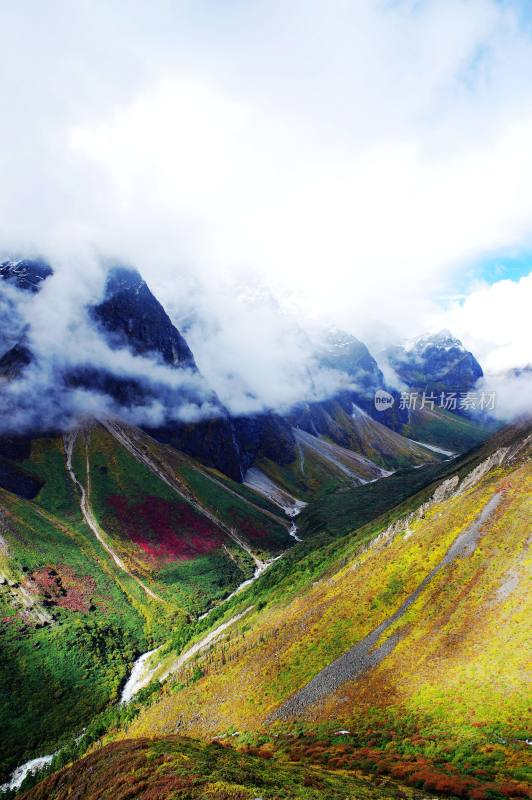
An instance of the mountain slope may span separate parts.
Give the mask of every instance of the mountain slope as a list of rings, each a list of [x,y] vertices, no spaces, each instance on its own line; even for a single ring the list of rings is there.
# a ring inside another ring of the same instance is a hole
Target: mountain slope
[[[157,354],[165,364],[197,370],[193,355],[184,338],[175,327],[159,302],[154,296],[143,279],[136,270],[116,266],[109,273],[103,300],[91,310],[92,316],[103,329],[112,334],[115,346],[120,347],[127,347],[139,354]]]
[[[364,344],[341,331],[332,331],[316,345],[316,359],[321,369],[337,372],[346,388],[319,402],[301,402],[283,416],[270,411],[248,417],[231,417],[198,370],[191,349],[137,270],[116,266],[109,268],[102,300],[86,309],[100,340],[97,348],[108,355],[95,365],[84,357],[61,371],[54,366],[51,390],[54,406],[58,401],[57,393],[85,392],[123,418],[140,420],[146,431],[163,444],[169,444],[240,482],[249,468],[264,460],[293,473],[301,449],[293,433],[294,428],[361,454],[385,469],[422,463],[434,457],[427,449],[386,434],[383,428],[399,433],[414,427],[419,434],[411,437],[430,442],[433,435],[444,449],[463,450],[480,440],[483,432],[471,422],[469,431],[455,431],[450,413],[443,424],[425,426],[426,415],[411,414],[399,403],[399,393],[386,386],[382,371]],[[476,361],[448,334],[418,342],[409,357],[430,380],[444,376],[447,383],[469,369],[475,372]],[[44,262],[27,260],[0,264],[1,283],[31,295],[54,273]],[[31,367],[38,374],[43,365],[29,348],[25,331],[21,329],[12,346],[0,355],[0,377],[13,382]],[[374,399],[376,390],[389,390],[392,403],[388,409],[376,410]],[[131,366],[117,368],[117,357],[110,358],[109,349],[120,352],[120,361]],[[88,335],[82,324],[77,332],[73,327],[72,336]],[[133,355],[137,368],[131,372]],[[139,365],[138,359],[150,359]],[[448,432],[453,446],[446,440]],[[423,433],[429,428],[428,439]]]
[[[392,474],[398,467],[420,467],[441,462],[445,457],[443,453],[436,452],[395,432],[373,419],[349,400],[352,412],[348,415],[342,408],[336,418],[342,420],[342,436],[332,436],[318,433],[314,425],[308,426],[293,428],[292,433],[296,448],[296,457],[288,463],[280,464],[271,459],[258,458],[251,473],[246,474],[245,481],[251,485],[270,484],[270,490],[278,490],[287,494],[297,501],[311,502],[338,492],[350,491],[354,487],[372,482]],[[326,413],[322,407],[320,414],[323,422]],[[331,426],[320,426],[322,430],[331,431]],[[337,443],[338,438],[347,442],[344,446]],[[337,401],[327,401],[329,409]],[[255,483],[248,476],[253,474]]]
[[[39,289],[41,282],[52,274],[52,269],[43,259],[22,259],[17,261],[13,260],[7,260],[0,263],[0,279],[6,281],[17,288],[26,291],[35,292]]]
[[[0,490],[0,690],[1,698],[0,776],[5,777],[14,766],[33,754],[53,749],[62,738],[78,734],[83,726],[112,700],[117,699],[120,686],[136,653],[147,646],[147,622],[140,611],[142,599],[127,576],[119,580],[106,553],[85,528],[66,480],[62,502],[69,503],[70,512],[60,519],[44,508]]]
[[[459,453],[479,445],[488,439],[490,435],[500,426],[496,423],[488,423],[480,424],[474,420],[451,412],[435,405],[434,409],[426,408],[422,409],[418,408],[409,412],[409,420],[402,428],[401,432],[406,437]]]
[[[63,800],[74,797],[90,800],[154,800],[158,798],[185,798],[191,800],[251,800],[255,798],[316,800],[325,797],[335,800],[386,800],[398,797],[397,788],[391,781],[382,781],[380,786],[372,785],[361,777],[299,764],[274,761],[268,749],[255,749],[251,752],[244,752],[216,743],[204,744],[176,736],[153,741],[149,739],[113,744],[86,757],[76,769],[67,769],[43,782],[23,796],[29,800]],[[401,798],[421,798],[421,793],[401,789]]]
[[[169,728],[202,736],[218,735],[231,730],[254,731],[256,737],[272,741],[277,716],[292,726],[295,714],[309,739],[342,728],[352,732],[345,763],[372,762],[415,782],[423,772],[426,786],[452,786],[465,797],[504,796],[504,783],[518,796],[525,771],[526,732],[522,726],[528,704],[524,672],[527,634],[525,581],[531,493],[530,428],[496,437],[492,445],[457,466],[455,473],[422,495],[417,506],[411,501],[382,524],[372,523],[338,548],[334,570],[325,554],[315,550],[303,558],[302,571],[273,567],[268,579],[269,587],[279,574],[275,593],[259,584],[226,613],[256,604],[225,638],[200,655],[172,679],[158,701],[149,706],[125,732],[126,737],[169,733]],[[293,706],[291,699],[352,647],[358,647],[374,631],[380,654],[360,674],[325,683],[326,691],[318,701]],[[316,582],[316,564],[328,571]],[[293,755],[298,744],[287,739],[286,746]],[[239,701],[230,691],[239,685]],[[202,676],[190,683],[193,670]]]
[[[345,374],[350,384],[350,388],[339,395],[338,399],[345,406],[345,400],[353,402],[377,420],[393,430],[399,430],[401,424],[407,420],[409,414],[398,405],[399,393],[387,385],[381,370],[365,344],[346,332],[331,328],[319,344],[317,355],[322,366]],[[376,411],[374,397],[377,390],[387,390],[395,400],[394,404],[384,411]]]
[[[162,445],[138,429],[107,422],[108,427],[95,424],[64,437],[40,437],[28,443],[3,442],[10,459],[0,460],[0,478],[7,476],[2,467],[8,465],[12,491],[0,490],[0,586],[1,630],[0,684],[6,700],[1,711],[0,781],[24,757],[54,748],[62,736],[69,737],[117,698],[135,657],[150,644],[185,635],[191,620],[215,605],[266,566],[267,559],[294,544],[288,519],[266,499],[193,461],[190,457]],[[50,704],[50,692],[58,694]]]

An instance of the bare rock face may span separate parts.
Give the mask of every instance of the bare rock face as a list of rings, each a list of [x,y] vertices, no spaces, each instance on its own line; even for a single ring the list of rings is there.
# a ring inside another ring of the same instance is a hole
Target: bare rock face
[[[38,291],[43,280],[50,276],[53,272],[50,266],[44,261],[40,259],[23,259],[21,260],[8,260],[0,263],[0,279],[8,281],[17,288],[27,291],[36,292]]]
[[[208,402],[211,412],[205,418],[190,422],[168,421],[161,425],[145,428],[148,432],[161,442],[169,444],[219,470],[235,480],[240,481],[259,453],[280,463],[288,463],[295,458],[295,443],[288,423],[276,414],[270,413],[243,418],[232,419],[216,395],[202,379],[191,351],[185,339],[173,324],[164,309],[136,270],[117,268],[110,271],[103,301],[91,310],[91,314],[112,347],[128,347],[134,354],[154,356],[165,365],[175,369],[184,369],[197,378],[197,385],[179,389],[178,396],[162,396],[160,387],[157,397],[169,405],[176,407],[185,400],[199,407]],[[88,382],[114,397],[122,404],[140,405],[150,401],[150,389],[135,381],[118,379],[114,376],[92,373]],[[82,383],[82,378],[79,374],[76,379]]]
[[[238,481],[242,480],[245,471],[233,422],[215,394],[201,377],[189,346],[139,273],[132,269],[117,267],[109,272],[104,299],[89,312],[112,348],[127,348],[136,355],[148,356],[173,369],[187,371],[191,378],[190,382],[173,391],[160,387],[151,387],[140,382],[103,373],[90,375],[88,383],[111,395],[122,405],[143,405],[157,399],[168,408],[167,420],[163,424],[144,428],[155,438],[205,462]],[[198,419],[191,422],[184,422],[172,417],[172,411],[185,403],[198,408]],[[207,403],[210,413],[202,418],[199,409]],[[82,384],[88,376],[78,374],[74,379]]]
[[[104,300],[92,309],[92,317],[107,332],[109,341],[117,347],[127,347],[138,355],[156,355],[166,365],[197,370],[193,355],[184,338],[173,324],[161,304],[155,297],[139,273],[132,269],[118,267],[111,270],[108,277]]]
[[[19,376],[27,365],[28,366],[32,360],[32,354],[28,347],[22,342],[15,345],[0,357],[0,378],[11,380]]]
[[[451,335],[449,331],[443,330],[436,334],[419,337],[409,347],[397,346],[388,349],[386,354],[390,364],[401,379],[408,387],[417,388],[432,392],[465,392],[472,389],[483,374],[481,367],[471,352],[467,351],[460,341]]]
[[[383,374],[377,362],[365,344],[353,336],[337,329],[331,329],[327,334],[322,343],[319,353],[319,362],[324,367],[344,373],[348,380],[349,384],[345,391],[338,393],[334,399],[350,415],[353,403],[375,419],[395,431],[399,431],[402,424],[408,421],[408,413],[399,405],[399,392],[387,385]],[[395,402],[386,410],[376,410],[375,405],[375,393],[379,390],[384,390],[391,394]],[[319,431],[330,436],[331,430]],[[324,405],[325,411],[330,411],[326,403],[318,405]],[[309,412],[314,415],[312,407]]]
[[[291,463],[296,457],[296,443],[289,421],[273,412],[235,418],[234,423],[242,457],[244,472],[252,465],[257,457],[262,456],[271,460],[278,464],[283,465]]]
[[[117,416],[137,419],[152,436],[218,469],[235,480],[241,481],[249,467],[259,458],[264,457],[282,465],[291,463],[297,456],[292,428],[297,427],[311,434],[327,436],[341,446],[357,449],[359,441],[353,415],[355,407],[395,431],[400,431],[408,418],[408,411],[400,408],[399,393],[387,386],[382,372],[367,347],[353,336],[337,330],[330,330],[317,349],[319,366],[343,374],[345,386],[332,397],[321,402],[301,403],[283,416],[271,411],[245,417],[232,417],[200,373],[189,345],[137,270],[117,265],[109,270],[102,301],[87,310],[93,325],[111,348],[149,359],[152,365],[171,370],[172,381],[156,378],[157,369],[147,368],[146,375],[133,376],[89,363],[54,372],[54,389],[56,393],[81,387],[111,400]],[[394,363],[403,378],[412,385],[461,391],[471,387],[482,373],[476,359],[446,332],[418,340],[412,350],[396,349]],[[26,260],[0,262],[0,280],[19,290],[35,294],[53,271],[43,260]],[[5,344],[6,353],[0,352],[0,380],[15,380],[38,363],[22,331]],[[379,390],[388,391],[395,401],[385,410],[375,409],[375,393]],[[150,408],[160,409],[157,418],[145,412]]]
[[[13,308],[8,304],[5,313],[8,317],[2,320],[2,324],[11,329],[7,340],[0,351],[0,377],[10,381],[18,377],[31,362],[33,357],[26,341],[25,329],[24,325],[13,324]],[[9,260],[0,263],[0,278],[5,284],[18,290],[35,294],[40,290],[42,282],[51,275],[53,271],[47,263],[41,260],[24,259],[19,261]]]

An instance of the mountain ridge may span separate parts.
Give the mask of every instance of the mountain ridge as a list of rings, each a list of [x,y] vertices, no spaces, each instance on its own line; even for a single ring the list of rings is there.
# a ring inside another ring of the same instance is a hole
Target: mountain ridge
[[[106,369],[85,364],[69,371],[64,377],[65,386],[99,393],[134,411],[146,405],[160,403],[172,415],[180,405],[189,405],[198,418],[185,421],[173,418],[158,424],[144,423],[145,429],[161,442],[169,444],[219,469],[234,480],[243,481],[247,470],[262,459],[271,460],[281,468],[296,461],[298,449],[292,428],[300,429],[315,436],[328,438],[337,444],[367,454],[376,452],[378,461],[382,456],[372,440],[366,442],[355,413],[357,407],[397,433],[401,433],[410,420],[409,412],[401,408],[398,392],[385,384],[382,372],[364,344],[341,331],[329,331],[318,349],[318,361],[323,367],[344,373],[354,386],[336,392],[330,399],[296,404],[287,414],[281,415],[272,410],[248,416],[232,416],[205,382],[198,370],[191,350],[137,270],[127,267],[111,267],[108,272],[103,299],[89,309],[89,315],[112,349],[124,348],[139,356],[152,356],[169,368],[191,377],[178,390],[170,390],[159,384],[150,387],[138,378],[116,375]],[[9,282],[15,282],[19,289],[36,293],[53,271],[43,261],[4,262],[0,277]],[[17,379],[34,358],[23,339],[0,358],[0,373],[6,379]],[[393,401],[391,407],[383,411],[376,409],[373,399],[377,390],[389,391]],[[202,418],[204,404],[209,406],[208,418]]]

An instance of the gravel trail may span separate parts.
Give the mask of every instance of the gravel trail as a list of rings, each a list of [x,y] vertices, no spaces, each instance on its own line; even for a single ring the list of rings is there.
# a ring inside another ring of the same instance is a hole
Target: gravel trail
[[[406,599],[396,612],[385,620],[381,624],[344,654],[322,670],[312,681],[293,695],[270,716],[269,721],[299,716],[309,707],[331,694],[345,682],[354,680],[381,662],[394,648],[402,636],[400,632],[394,633],[381,646],[376,646],[381,635],[405,614],[408,608],[416,601],[423,591],[443,568],[459,557],[467,556],[473,553],[478,543],[483,526],[494,512],[501,500],[502,494],[497,492],[486,504],[474,522],[455,539],[441,560]]]

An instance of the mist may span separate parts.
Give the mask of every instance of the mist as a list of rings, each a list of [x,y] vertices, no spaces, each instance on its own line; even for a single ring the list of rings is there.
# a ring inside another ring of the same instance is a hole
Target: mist
[[[86,419],[118,417],[133,424],[154,428],[174,423],[191,423],[227,414],[238,416],[272,411],[287,412],[297,402],[322,400],[335,394],[340,388],[354,388],[352,377],[319,365],[314,344],[293,316],[285,313],[271,297],[256,295],[255,300],[234,290],[215,299],[191,294],[175,313],[189,345],[200,354],[196,368],[168,366],[156,352],[138,355],[97,324],[91,312],[105,297],[106,280],[111,264],[88,258],[79,272],[59,263],[52,275],[40,283],[37,293],[16,289],[10,281],[0,283],[3,301],[0,307],[6,335],[0,349],[0,358],[17,344],[30,354],[30,363],[9,380],[3,380],[0,398],[0,431],[5,432],[34,432],[40,430],[67,430]],[[246,360],[235,370],[235,356],[245,343]],[[116,395],[116,380],[128,398],[121,401]]]
[[[108,260],[135,265],[188,339],[205,380],[232,413],[251,413],[269,407],[283,409],[302,398],[320,398],[333,393],[343,377],[316,369],[307,332],[333,324],[365,341],[373,351],[429,330],[449,327],[488,369],[508,370],[531,362],[529,314],[513,314],[515,297],[523,307],[532,305],[532,282],[514,277],[484,280],[483,263],[532,250],[532,84],[532,37],[521,4],[491,0],[375,3],[263,2],[218,6],[157,0],[154,4],[109,2],[41,4],[30,0],[0,10],[4,49],[0,75],[0,97],[6,120],[0,132],[0,164],[5,188],[0,198],[0,252],[10,257],[40,255],[55,266],[57,277],[43,290],[31,315],[31,345],[53,364],[80,364],[72,326],[84,325],[82,309],[102,291],[102,264]],[[123,375],[160,369],[108,351],[89,330],[78,330],[89,358]],[[2,287],[0,305],[1,337],[8,344],[17,337],[3,321],[13,317]],[[102,398],[77,398],[72,403],[89,406]],[[155,379],[171,386],[176,377],[158,373]],[[465,324],[475,299],[475,325]],[[46,307],[51,301],[56,319],[48,320]]]
[[[158,358],[136,354],[126,347],[112,347],[112,339],[97,327],[89,310],[101,300],[105,286],[106,270],[102,264],[92,261],[86,263],[82,281],[73,271],[59,268],[41,284],[40,290],[34,294],[2,284],[5,327],[12,335],[3,342],[1,356],[17,343],[30,353],[31,362],[12,379],[2,381],[0,400],[0,429],[4,432],[34,432],[40,430],[66,430],[85,419],[118,416],[133,424],[155,427],[174,421],[193,422],[220,414],[220,406],[202,375],[189,368],[172,369]],[[114,380],[130,382],[142,396],[133,403],[120,403],[102,388],[78,385],[81,376],[90,383],[99,383],[93,376],[109,376]]]

